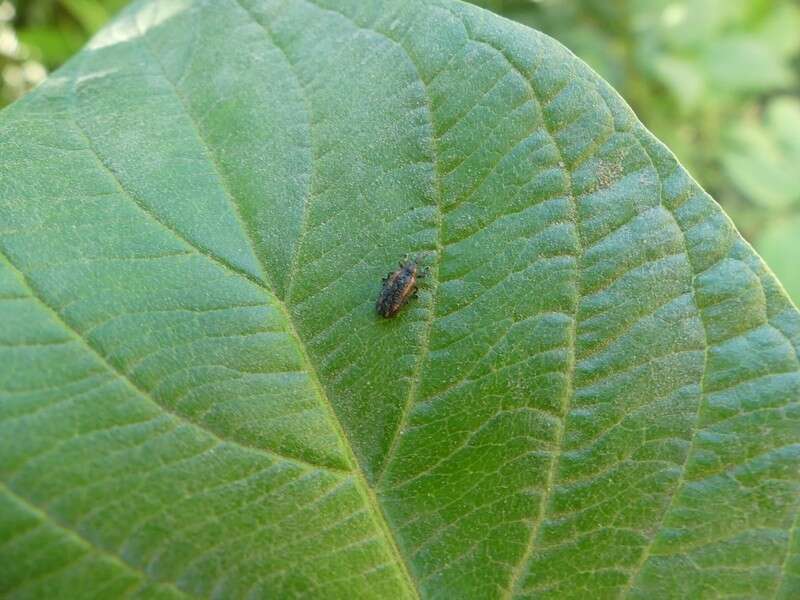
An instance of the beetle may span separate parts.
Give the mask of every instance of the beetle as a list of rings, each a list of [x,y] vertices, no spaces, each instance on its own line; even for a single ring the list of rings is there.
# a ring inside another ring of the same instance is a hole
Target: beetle
[[[399,262],[399,268],[382,279],[383,285],[376,302],[376,309],[379,315],[385,318],[391,318],[397,315],[410,297],[416,297],[418,289],[417,284],[418,279],[425,277],[427,273],[427,268],[421,269],[417,260],[406,257],[403,261]]]

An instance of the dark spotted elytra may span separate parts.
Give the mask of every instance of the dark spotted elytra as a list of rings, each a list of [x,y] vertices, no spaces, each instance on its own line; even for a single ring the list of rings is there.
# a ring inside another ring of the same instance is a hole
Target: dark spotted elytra
[[[411,296],[416,296],[417,290],[417,279],[426,276],[414,259],[407,258],[399,263],[399,268],[386,276],[383,280],[383,286],[376,302],[376,311],[385,318],[395,317]]]

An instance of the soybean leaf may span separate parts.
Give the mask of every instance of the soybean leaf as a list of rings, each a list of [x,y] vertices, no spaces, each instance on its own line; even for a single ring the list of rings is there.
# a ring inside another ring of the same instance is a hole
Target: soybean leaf
[[[449,0],[152,0],[136,2],[41,87],[0,114],[0,593],[11,598],[281,598],[711,597],[797,597],[800,582],[800,545],[796,528],[800,453],[798,348],[800,318],[778,283],[720,210],[599,77],[553,40],[477,8]],[[380,319],[373,309],[382,276],[406,253],[431,268],[418,296],[394,319]]]

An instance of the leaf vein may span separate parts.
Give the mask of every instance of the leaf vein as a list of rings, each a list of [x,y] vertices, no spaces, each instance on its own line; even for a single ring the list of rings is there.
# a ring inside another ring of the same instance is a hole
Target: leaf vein
[[[143,570],[119,556],[108,551],[82,535],[78,531],[60,523],[54,517],[37,506],[30,500],[22,496],[0,481],[0,487],[14,500],[25,507],[42,521],[50,523],[63,532],[81,546],[111,561],[124,569],[132,572],[137,575],[140,579],[152,581],[157,584],[167,586],[182,597],[195,597],[182,590],[173,582],[154,579]]]

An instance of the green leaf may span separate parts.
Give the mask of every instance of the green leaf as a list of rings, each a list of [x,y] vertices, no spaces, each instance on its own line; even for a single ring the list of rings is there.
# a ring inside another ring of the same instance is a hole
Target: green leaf
[[[19,40],[30,49],[35,58],[42,61],[47,67],[56,67],[60,65],[81,48],[87,39],[76,27],[68,25],[62,26],[34,26],[18,31]]]
[[[692,60],[666,55],[654,61],[653,69],[659,79],[677,101],[681,109],[686,112],[694,110],[701,104],[705,91],[706,83],[702,74]]]
[[[757,92],[791,85],[794,78],[790,67],[782,57],[773,51],[769,44],[755,36],[745,35],[732,35],[717,40],[710,44],[703,58],[711,82],[725,90],[740,92]]]
[[[729,144],[722,157],[726,173],[740,190],[759,204],[773,208],[783,208],[800,204],[800,181],[795,170],[800,162],[800,101],[786,97],[779,97],[772,100],[767,107],[763,120],[752,119],[740,122],[731,128]]]
[[[66,66],[0,116],[0,593],[9,598],[287,598],[711,597],[796,597],[800,586],[800,537],[797,533],[800,451],[800,317],[775,279],[723,214],[603,81],[557,42],[479,9],[453,1],[325,0],[153,0],[134,3]],[[380,319],[373,309],[381,278],[406,253],[431,267],[418,296],[394,319]]]
[[[788,292],[797,304],[800,299],[800,271],[797,267],[800,263],[800,246],[797,242],[800,237],[800,217],[778,219],[766,227],[757,240],[756,247],[770,264],[776,274],[780,277]]]
[[[108,20],[110,16],[109,12],[106,6],[97,0],[60,0],[60,3],[79,24],[88,32],[93,33],[102,27]]]

